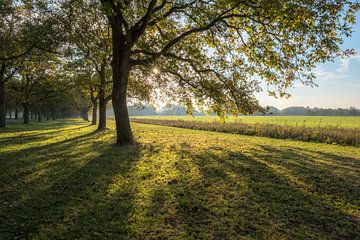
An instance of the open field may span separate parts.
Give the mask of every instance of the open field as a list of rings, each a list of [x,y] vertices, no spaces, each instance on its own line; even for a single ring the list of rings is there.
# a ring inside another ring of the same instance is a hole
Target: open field
[[[239,116],[237,117],[231,116],[226,118],[226,122],[236,122],[254,124],[274,124],[295,126],[318,127],[328,127],[355,128],[360,128],[360,117],[351,117],[333,116],[335,117],[329,116]],[[175,120],[198,121],[203,121],[208,122],[219,121],[219,118],[216,116],[194,116],[196,117],[188,116],[134,116],[131,118],[149,118],[154,119]]]
[[[354,147],[247,136],[132,123],[137,145],[115,148],[114,123],[109,121],[110,130],[102,132],[95,131],[96,127],[79,120],[68,120],[27,125],[14,124],[0,131],[0,239],[224,239],[360,239],[360,148]]]
[[[346,145],[360,147],[360,128],[340,127],[337,125],[309,125],[304,124],[302,125],[296,124],[291,125],[278,123],[272,124],[265,121],[256,123],[252,123],[237,121],[236,120],[224,122],[214,121],[208,121],[210,118],[204,118],[200,121],[199,118],[183,118],[186,120],[176,119],[176,117],[169,118],[163,117],[155,118],[147,117],[143,118],[137,117],[139,118],[131,118],[132,122],[147,124],[166,126],[175,127],[198,130],[202,130],[220,132],[229,133],[252,136],[268,137],[280,139],[289,139],[310,142],[315,142]]]

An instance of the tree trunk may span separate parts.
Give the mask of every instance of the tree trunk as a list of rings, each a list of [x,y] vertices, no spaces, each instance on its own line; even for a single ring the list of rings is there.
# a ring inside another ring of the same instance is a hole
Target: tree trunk
[[[96,125],[97,121],[97,102],[96,100],[92,100],[93,107],[92,114],[92,121],[91,125]]]
[[[14,115],[15,120],[18,120],[18,109],[16,106],[14,110],[15,110],[15,117]]]
[[[0,78],[0,127],[5,127],[6,112],[5,107],[5,84]]]
[[[55,115],[55,111],[51,111],[52,116],[52,120],[55,120],[56,119]]]
[[[41,112],[38,112],[37,114],[38,122],[42,122],[42,116]]]
[[[29,124],[30,122],[30,117],[29,104],[27,103],[23,103],[23,123],[25,124]]]
[[[106,109],[107,103],[103,98],[101,101],[99,97],[99,119],[98,130],[105,130],[107,129],[106,120]]]
[[[49,121],[50,119],[48,112],[46,115],[46,121]]]
[[[80,115],[82,119],[89,122],[88,114],[88,110],[90,109],[86,109],[84,108],[80,110]]]
[[[113,51],[113,58],[112,67],[113,81],[112,102],[115,115],[116,128],[117,138],[117,145],[133,144],[133,140],[127,107],[127,94],[128,80],[130,68],[130,61],[129,55],[130,49],[124,46],[123,40],[121,36],[121,25],[116,20],[118,19],[113,19],[112,24]]]
[[[99,74],[100,76],[99,98],[99,121],[98,130],[105,130],[107,129],[106,122],[106,111],[107,101],[105,98],[106,79],[105,78],[105,66],[103,65],[101,65],[101,69]]]
[[[9,119],[12,119],[12,110],[10,108],[9,113]]]

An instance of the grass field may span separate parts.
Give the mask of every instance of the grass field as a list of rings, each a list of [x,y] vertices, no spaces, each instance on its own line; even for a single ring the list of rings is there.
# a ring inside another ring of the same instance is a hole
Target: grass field
[[[360,117],[356,117],[318,116],[241,116],[237,117],[231,116],[226,118],[226,122],[237,122],[253,124],[260,124],[264,123],[269,124],[274,124],[295,126],[318,127],[326,127],[330,126],[333,127],[360,128]],[[172,120],[203,121],[208,122],[219,121],[219,118],[216,116],[194,116],[196,117],[188,116],[136,116],[133,118],[144,118],[159,119]]]
[[[241,239],[360,239],[360,148],[353,147],[246,136],[132,123],[137,145],[116,148],[113,144],[115,140],[113,122],[109,121],[110,131],[96,132],[96,128],[78,120],[43,123],[34,123],[28,126],[13,124],[0,132],[0,239]]]

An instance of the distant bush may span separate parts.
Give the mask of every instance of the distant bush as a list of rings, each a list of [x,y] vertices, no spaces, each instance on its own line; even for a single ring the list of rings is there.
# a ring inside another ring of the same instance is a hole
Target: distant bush
[[[335,127],[315,127],[297,126],[283,125],[256,123],[258,124],[250,124],[235,122],[224,122],[226,123],[214,122],[188,121],[180,120],[172,120],[150,119],[134,118],[130,121],[138,123],[161,125],[168,126],[191,129],[212,131],[230,133],[246,135],[267,137],[285,139],[291,139],[305,141],[323,142],[324,143],[360,146],[360,129]]]

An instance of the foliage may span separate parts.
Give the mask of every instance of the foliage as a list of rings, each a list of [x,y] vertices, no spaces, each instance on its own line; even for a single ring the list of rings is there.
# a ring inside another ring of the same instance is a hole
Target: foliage
[[[0,176],[0,214],[2,221],[0,232],[0,239],[58,239],[174,239],[356,239],[360,237],[359,213],[360,148],[235,135],[140,124],[132,124],[138,144],[124,147],[113,146],[114,137],[114,123],[109,121],[110,131],[100,132],[93,126],[89,126],[77,120],[31,124],[27,126],[16,124],[0,131],[0,162],[2,169]]]
[[[116,45],[121,56],[129,56],[129,63],[119,62],[119,66],[130,66],[130,78],[142,83],[141,85],[151,90],[154,97],[158,97],[156,89],[161,89],[165,98],[174,98],[185,104],[191,112],[194,102],[199,106],[205,105],[221,116],[230,112],[234,114],[243,113],[248,114],[261,109],[253,93],[261,90],[260,82],[265,82],[270,94],[276,96],[288,96],[286,90],[297,80],[309,85],[315,85],[312,71],[317,63],[330,60],[337,56],[350,54],[352,51],[342,51],[339,47],[345,37],[350,36],[352,30],[349,26],[355,22],[355,15],[359,5],[351,1],[258,1],[254,2],[221,0],[211,1],[161,1],[151,0],[132,1],[100,0],[113,30],[120,33]]]

